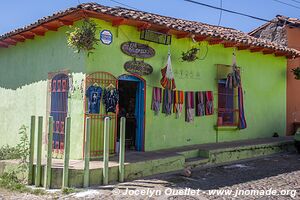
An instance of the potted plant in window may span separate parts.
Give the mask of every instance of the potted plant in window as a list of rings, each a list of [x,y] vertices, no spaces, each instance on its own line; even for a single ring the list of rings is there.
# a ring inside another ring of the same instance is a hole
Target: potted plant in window
[[[295,67],[297,68],[294,68],[290,71],[292,71],[294,75],[296,80],[300,80],[300,67]]]

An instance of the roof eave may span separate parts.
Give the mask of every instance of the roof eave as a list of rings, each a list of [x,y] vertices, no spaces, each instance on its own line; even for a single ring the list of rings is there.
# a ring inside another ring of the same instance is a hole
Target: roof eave
[[[300,57],[300,52],[295,52],[291,49],[287,50],[274,49],[268,45],[262,45],[264,46],[249,43],[248,40],[244,40],[238,41],[234,38],[222,37],[215,36],[213,33],[209,34],[198,33],[195,31],[186,31],[164,25],[151,21],[128,18],[112,15],[114,14],[108,14],[87,9],[78,8],[76,9],[73,8],[66,11],[55,14],[46,19],[40,20],[34,24],[28,26],[22,29],[17,30],[4,35],[5,36],[0,37],[0,48],[2,47],[6,48],[10,46],[15,45],[19,42],[23,42],[27,39],[32,39],[36,36],[42,36],[48,31],[56,31],[60,27],[67,25],[72,25],[76,21],[80,20],[86,17],[95,18],[111,22],[113,26],[117,26],[125,24],[132,26],[136,26],[139,31],[144,29],[148,29],[150,28],[162,32],[175,35],[179,38],[193,37],[197,42],[206,41],[211,45],[222,44],[226,48],[231,47],[235,47],[241,50],[249,50],[252,52],[262,52],[265,54],[270,54],[274,53],[276,57],[277,56],[285,56],[290,58],[295,57]]]

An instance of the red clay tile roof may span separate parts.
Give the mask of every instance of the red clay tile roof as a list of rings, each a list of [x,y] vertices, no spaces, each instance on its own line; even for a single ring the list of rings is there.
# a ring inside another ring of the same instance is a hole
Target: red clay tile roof
[[[251,49],[255,48],[261,50],[265,50],[277,52],[279,56],[300,57],[300,52],[294,49],[288,48],[284,46],[253,37],[243,32],[231,28],[227,28],[219,26],[209,25],[204,23],[186,20],[163,16],[146,12],[117,7],[115,8],[100,5],[96,3],[85,3],[72,8],[70,8],[64,11],[55,13],[51,16],[45,17],[32,24],[5,34],[0,37],[0,42],[6,39],[16,35],[36,28],[43,24],[50,22],[54,20],[61,19],[75,13],[88,13],[88,17],[93,17],[93,15],[99,14],[99,16],[109,16],[120,20],[121,19],[143,22],[158,26],[167,28],[174,31],[192,34],[196,36],[203,36],[214,39],[218,39],[224,42],[238,44],[246,46]],[[76,20],[82,19],[84,17],[82,16]]]
[[[272,23],[278,23],[283,25],[283,24],[293,27],[300,27],[300,19],[287,17],[288,16],[278,15],[276,17],[269,22],[266,23],[249,32],[248,34],[251,36],[256,35],[254,34],[261,30],[265,28]]]

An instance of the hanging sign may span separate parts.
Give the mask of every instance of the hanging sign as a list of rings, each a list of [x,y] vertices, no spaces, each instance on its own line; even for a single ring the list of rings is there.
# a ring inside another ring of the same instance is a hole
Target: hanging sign
[[[113,36],[111,32],[108,30],[104,30],[102,31],[101,31],[100,35],[100,39],[103,44],[109,45],[111,44],[113,40]]]
[[[128,72],[133,74],[137,74],[142,76],[144,75],[148,75],[152,73],[153,71],[153,69],[151,65],[142,61],[138,61],[135,60],[131,61],[127,61],[124,65],[124,69]]]
[[[121,48],[122,52],[130,56],[137,58],[149,58],[154,56],[155,54],[155,50],[149,46],[147,45],[134,42],[124,42],[123,44],[122,42]]]

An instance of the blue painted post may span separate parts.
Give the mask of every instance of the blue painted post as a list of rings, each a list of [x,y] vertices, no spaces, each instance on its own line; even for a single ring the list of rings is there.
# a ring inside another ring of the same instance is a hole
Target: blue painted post
[[[45,183],[44,185],[46,189],[50,189],[51,182],[51,178],[52,158],[52,150],[53,132],[53,117],[51,116],[49,117],[48,132],[48,145],[47,152],[47,161],[45,173]]]
[[[64,162],[63,177],[63,181],[62,188],[68,187],[69,169],[69,162],[70,144],[70,131],[71,121],[71,117],[67,117],[65,123],[65,129],[64,150]]]
[[[33,168],[34,152],[34,148],[35,132],[35,120],[36,120],[35,116],[31,116],[31,120],[30,133],[30,141],[29,148],[30,150],[29,155],[28,172],[28,185],[32,185],[33,183]]]
[[[109,133],[110,123],[110,119],[109,117],[105,117],[104,120],[104,143],[103,160],[103,185],[107,185],[109,178],[108,180],[109,160]]]
[[[38,118],[38,130],[37,145],[37,149],[36,168],[35,181],[35,185],[36,187],[40,187],[41,183],[41,166],[42,148],[42,140],[43,122],[43,118],[44,117],[40,116]]]
[[[88,187],[89,185],[89,169],[90,153],[90,119],[88,116],[86,119],[86,130],[85,137],[86,135],[85,142],[85,147],[84,156],[85,154],[84,161],[84,187]]]
[[[124,182],[124,167],[125,151],[125,131],[126,123],[126,119],[125,117],[121,117],[120,122],[120,139],[119,146],[120,144],[119,153],[119,182]]]

